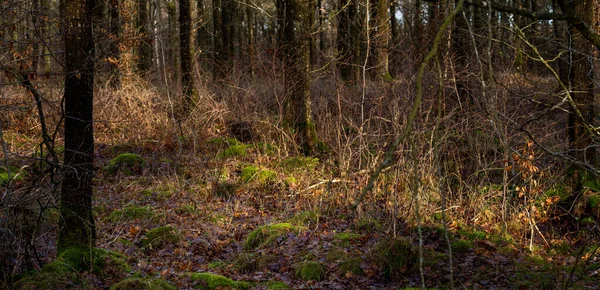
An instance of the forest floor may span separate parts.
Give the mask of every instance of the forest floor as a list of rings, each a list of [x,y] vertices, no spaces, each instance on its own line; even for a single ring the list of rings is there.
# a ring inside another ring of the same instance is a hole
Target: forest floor
[[[359,183],[333,182],[323,163],[316,159],[300,157],[278,158],[273,146],[264,143],[242,144],[233,139],[215,138],[206,142],[198,153],[175,159],[150,148],[137,150],[128,145],[100,146],[98,164],[108,165],[119,153],[132,152],[144,157],[145,163],[129,165],[123,160],[116,162],[116,173],[109,173],[106,167],[100,170],[96,183],[95,209],[98,237],[98,247],[124,254],[137,276],[162,278],[180,289],[202,288],[213,289],[287,289],[394,289],[421,287],[446,289],[452,286],[459,289],[599,289],[600,245],[582,237],[598,236],[597,223],[581,224],[581,228],[570,232],[556,220],[537,223],[532,240],[527,222],[513,223],[513,231],[500,234],[494,228],[465,223],[451,218],[446,239],[438,211],[436,217],[424,217],[420,232],[415,222],[403,222],[399,214],[389,212],[389,198],[369,199],[370,207],[381,211],[350,210],[349,201],[358,193]],[[200,278],[190,273],[213,273],[227,278],[218,279],[213,276]],[[419,234],[422,242],[422,263],[419,263]],[[410,193],[399,193],[407,196],[399,202],[410,203]],[[104,285],[93,285],[101,288],[117,281],[103,281]],[[410,211],[411,205],[403,208]]]

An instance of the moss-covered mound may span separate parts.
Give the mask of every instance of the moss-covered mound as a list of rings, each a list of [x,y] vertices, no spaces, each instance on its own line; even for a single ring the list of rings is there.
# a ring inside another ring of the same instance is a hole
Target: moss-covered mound
[[[180,242],[180,234],[174,227],[170,226],[162,226],[150,230],[146,233],[144,238],[140,240],[140,243],[143,248],[148,250],[159,249],[169,244],[174,244]]]
[[[267,183],[272,182],[276,179],[277,175],[276,173],[270,170],[266,169],[262,169],[255,166],[247,166],[242,169],[241,176],[243,182],[248,183],[252,181],[260,183]]]
[[[458,240],[453,242],[451,246],[453,251],[458,253],[462,253],[467,252],[472,248],[473,248],[473,244],[471,241],[462,239],[460,239]]]
[[[375,247],[372,253],[372,257],[375,262],[383,271],[384,277],[388,279],[393,278],[398,278],[403,274],[411,271],[416,264],[417,260],[417,255],[409,240],[405,239],[390,239],[380,241]]]
[[[133,205],[129,205],[121,210],[116,210],[111,213],[107,218],[110,222],[119,222],[137,220],[156,220],[162,216],[152,211],[151,207],[142,207]]]
[[[356,243],[360,241],[364,236],[360,234],[349,232],[345,232],[341,233],[336,233],[334,236],[334,243],[338,244],[342,246],[347,246],[351,244],[352,243]]]
[[[303,211],[294,215],[290,220],[289,218],[290,223],[300,226],[307,226],[314,225],[318,222],[319,218],[319,214],[315,211]]]
[[[195,282],[199,282],[193,287],[196,289],[248,289],[249,287],[248,283],[240,281],[235,281],[226,277],[220,275],[209,273],[190,273],[190,279]]]
[[[305,172],[314,170],[319,163],[319,158],[309,157],[300,156],[298,157],[289,157],[283,160],[280,165],[284,170],[288,172],[301,171]]]
[[[79,288],[85,288],[89,283],[79,272],[91,272],[102,277],[110,277],[120,279],[129,274],[132,270],[130,266],[126,263],[126,257],[120,254],[102,249],[84,249],[72,247],[65,250],[62,253],[56,260],[44,266],[40,271],[24,277],[19,281],[15,285],[17,289],[56,289],[71,288],[75,285]]]
[[[295,266],[295,276],[300,279],[306,281],[322,281],[325,277],[325,267],[321,263],[314,261],[305,261]]]
[[[279,237],[284,235],[290,231],[298,233],[303,227],[295,226],[289,223],[280,223],[278,224],[268,225],[264,226],[260,226],[250,233],[245,242],[244,246],[246,250],[251,250],[255,249],[264,245],[269,245]]]
[[[130,153],[122,153],[110,161],[108,165],[104,167],[106,171],[111,174],[115,174],[120,171],[127,175],[137,174],[141,173],[143,169],[147,164],[145,159],[138,154]]]
[[[226,145],[227,147],[222,151],[218,153],[217,157],[224,159],[232,158],[237,157],[245,157],[247,154],[247,150],[246,150],[249,146],[240,142],[233,138],[228,138],[220,142],[221,145]]]
[[[121,281],[111,286],[109,290],[175,290],[178,288],[161,279],[139,278],[135,278],[131,277],[133,278],[128,278]]]

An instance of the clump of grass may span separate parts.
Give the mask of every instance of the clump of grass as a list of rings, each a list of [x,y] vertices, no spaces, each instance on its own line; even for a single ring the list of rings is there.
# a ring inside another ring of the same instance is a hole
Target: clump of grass
[[[247,151],[248,145],[242,143],[233,138],[228,138],[221,142],[221,146],[222,145],[228,146],[216,156],[219,158],[224,159],[226,159],[236,157],[244,157],[247,155]]]
[[[322,281],[325,277],[325,267],[321,263],[314,261],[307,261],[303,262],[295,266],[295,276],[302,280],[307,281]]]
[[[254,272],[258,270],[262,270],[266,269],[269,264],[277,261],[277,257],[269,254],[261,253],[241,253],[236,259],[234,263],[236,269],[243,273],[250,273]]]
[[[282,236],[290,231],[298,233],[303,227],[295,226],[289,223],[280,223],[277,224],[261,226],[257,228],[249,234],[245,242],[244,246],[246,250],[252,250],[260,247],[264,245],[268,245],[274,242],[277,238]]]
[[[131,175],[135,173],[140,173],[147,164],[145,159],[139,155],[132,153],[122,153],[110,161],[108,165],[104,169],[110,174],[115,174],[120,171],[127,175]]]
[[[351,257],[343,259],[339,264],[338,262],[338,272],[342,275],[348,275],[349,273],[353,275],[363,275],[364,271],[360,265],[362,263],[362,259],[358,257]]]
[[[174,227],[170,226],[162,226],[150,230],[146,233],[144,238],[140,242],[141,246],[145,249],[151,250],[160,248],[168,244],[174,244],[180,242],[180,235],[178,231]]]
[[[308,226],[312,224],[316,224],[319,219],[319,214],[315,211],[303,211],[295,215],[289,220],[292,224],[300,226]]]
[[[398,278],[403,274],[411,271],[416,264],[417,258],[416,252],[408,239],[384,239],[376,245],[372,253],[372,257],[375,262],[383,271],[384,275],[387,279]]]
[[[239,187],[239,184],[237,183],[226,181],[222,181],[224,182],[216,182],[214,185],[213,193],[214,191],[215,196],[225,199],[230,199],[230,198],[235,196],[236,191]]]

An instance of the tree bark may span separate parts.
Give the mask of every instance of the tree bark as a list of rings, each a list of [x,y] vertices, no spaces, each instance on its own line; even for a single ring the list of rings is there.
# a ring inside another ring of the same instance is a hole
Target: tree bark
[[[108,60],[110,65],[111,77],[110,84],[112,88],[116,89],[120,88],[121,83],[120,78],[120,51],[119,44],[121,37],[121,31],[122,31],[120,15],[120,5],[119,0],[110,0],[109,7],[109,28],[110,32],[109,47],[109,56]]]
[[[286,123],[290,126],[295,134],[297,144],[304,155],[310,155],[315,153],[316,143],[316,130],[312,118],[310,83],[310,56],[311,36],[310,29],[312,24],[310,15],[313,11],[312,1],[292,0],[277,0],[278,25],[279,29],[279,43],[282,52],[280,56],[284,65],[284,72],[286,97],[285,106]]]
[[[64,168],[61,192],[61,203],[60,212],[58,248],[59,253],[71,247],[86,248],[94,247],[96,238],[94,221],[92,211],[92,186],[94,155],[93,116],[94,47],[94,40],[92,30],[92,10],[95,5],[94,0],[65,0],[65,12],[64,17],[65,29],[64,40],[66,52],[65,62],[67,74],[65,79],[64,100],[65,117],[64,122]]]
[[[151,38],[149,37],[148,20],[148,0],[137,0],[138,10],[138,18],[136,23],[140,40],[138,46],[138,60],[137,65],[138,73],[143,74],[147,73],[150,69],[152,64],[152,51]]]
[[[371,27],[371,42],[372,64],[374,67],[375,76],[382,79],[387,80],[391,79],[391,76],[389,72],[389,53],[388,49],[390,29],[390,24],[388,12],[389,12],[389,0],[374,0],[371,7],[371,20],[373,24]]]
[[[179,38],[180,42],[181,72],[181,85],[182,85],[184,108],[189,112],[193,107],[196,101],[196,94],[193,81],[193,63],[191,45],[192,30],[190,0],[179,0],[179,20],[180,36]]]
[[[345,81],[355,82],[358,76],[357,64],[358,54],[358,38],[360,32],[358,28],[357,17],[357,4],[356,0],[339,0],[339,6],[337,34],[338,67],[341,78]]]

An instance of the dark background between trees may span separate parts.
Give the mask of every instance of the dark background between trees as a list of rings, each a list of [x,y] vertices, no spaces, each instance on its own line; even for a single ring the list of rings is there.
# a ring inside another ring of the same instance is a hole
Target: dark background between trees
[[[572,233],[570,243],[587,246],[598,236],[600,214],[599,139],[597,68],[600,45],[600,4],[591,0],[497,0],[493,1],[411,0],[169,0],[5,0],[0,2],[0,92],[3,192],[0,202],[0,237],[3,286],[10,287],[19,273],[38,269],[70,248],[92,249],[103,236],[96,227],[93,209],[103,184],[102,162],[114,157],[109,148],[125,145],[172,160],[172,173],[192,183],[208,176],[191,176],[187,172],[227,166],[225,161],[190,161],[191,156],[215,156],[204,144],[211,138],[229,136],[245,143],[272,144],[278,157],[303,156],[319,158],[319,178],[301,180],[301,186],[308,191],[318,184],[329,188],[324,202],[356,219],[365,214],[388,220],[388,234],[396,237],[398,222],[419,229],[419,255],[423,253],[422,225],[441,227],[447,235],[457,224],[501,235],[525,232],[519,242],[533,252],[533,243],[553,247],[544,237]],[[275,191],[298,191],[284,187]],[[313,207],[317,198],[306,203]]]

